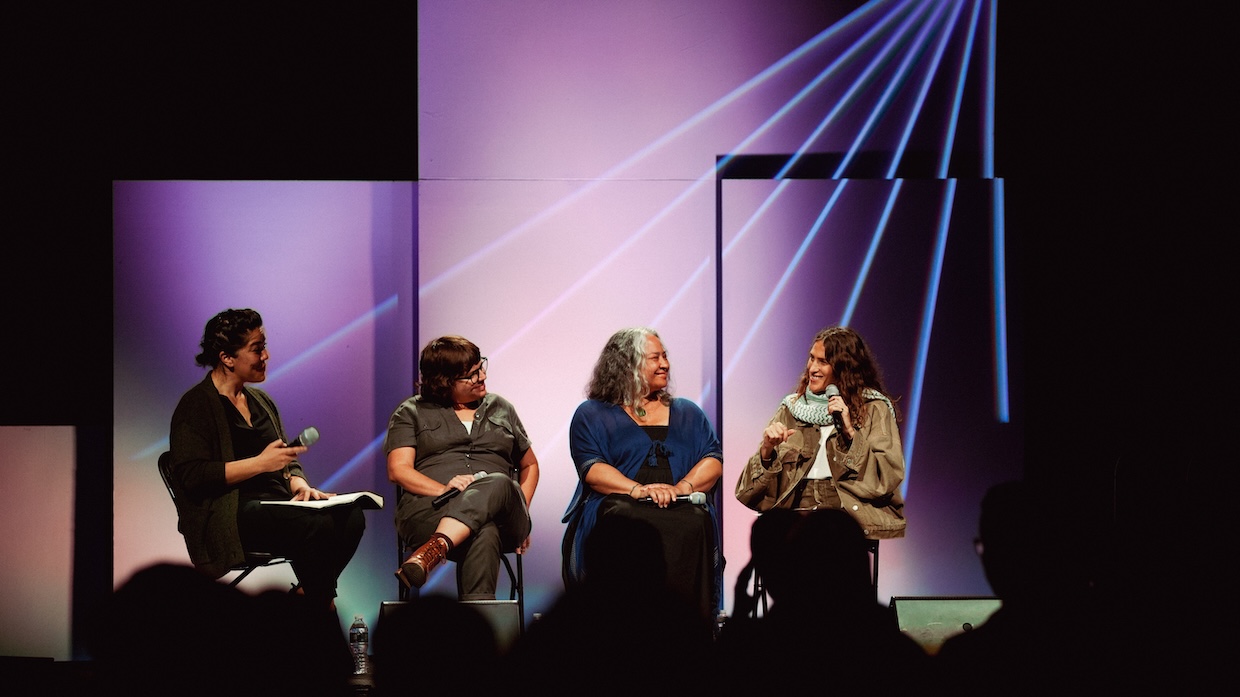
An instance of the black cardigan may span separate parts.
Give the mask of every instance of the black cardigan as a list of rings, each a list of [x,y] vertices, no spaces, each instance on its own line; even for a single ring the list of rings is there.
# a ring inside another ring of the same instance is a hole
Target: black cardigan
[[[209,374],[182,396],[172,416],[170,434],[171,482],[176,499],[179,532],[183,535],[193,566],[215,578],[221,577],[245,558],[237,527],[238,489],[225,482],[225,463],[235,459],[228,418]],[[247,397],[268,410],[280,439],[287,440],[275,403],[267,393],[255,387],[244,387]],[[299,462],[293,461],[285,471],[286,476],[306,477]]]

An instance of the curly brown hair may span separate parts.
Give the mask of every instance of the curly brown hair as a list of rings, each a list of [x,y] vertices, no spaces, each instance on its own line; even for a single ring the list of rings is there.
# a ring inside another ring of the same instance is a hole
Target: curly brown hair
[[[842,397],[848,405],[854,424],[859,427],[864,425],[865,418],[863,388],[870,388],[890,397],[885,386],[880,365],[859,333],[848,327],[836,325],[820,330],[810,344],[824,343],[825,361],[831,365],[834,377],[834,383],[839,389]],[[809,381],[808,365],[801,377],[796,392],[798,396],[804,395]],[[892,399],[894,409],[896,400]],[[897,419],[900,411],[896,409]]]

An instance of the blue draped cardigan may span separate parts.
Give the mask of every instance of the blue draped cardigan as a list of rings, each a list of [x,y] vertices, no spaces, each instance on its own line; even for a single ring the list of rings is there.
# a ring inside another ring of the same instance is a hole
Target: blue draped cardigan
[[[568,524],[566,534],[572,536],[571,545],[565,544],[565,572],[574,582],[582,579],[581,549],[596,521],[599,505],[605,497],[585,484],[587,472],[597,461],[609,464],[630,478],[637,478],[638,470],[646,463],[655,464],[657,449],[662,449],[670,464],[674,480],[678,483],[702,458],[713,457],[723,462],[721,443],[703,410],[689,399],[674,398],[670,406],[667,438],[661,441],[652,441],[643,428],[632,420],[621,406],[589,399],[578,406],[571,423],[569,438],[570,452],[579,476],[577,488],[562,521]],[[716,486],[707,495],[707,506],[714,524],[715,536],[712,557],[715,561],[717,584],[721,582],[721,528]]]

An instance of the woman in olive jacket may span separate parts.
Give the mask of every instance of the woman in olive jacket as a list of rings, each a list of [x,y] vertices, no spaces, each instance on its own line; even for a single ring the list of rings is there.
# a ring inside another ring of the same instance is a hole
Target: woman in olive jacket
[[[796,391],[784,398],[764,430],[760,447],[745,466],[736,485],[735,496],[742,504],[761,513],[773,509],[813,510],[821,508],[843,508],[859,523],[866,537],[873,540],[903,537],[906,524],[900,487],[905,474],[896,407],[886,393],[879,366],[860,335],[849,327],[833,326],[818,332],[812,341],[807,363]]]

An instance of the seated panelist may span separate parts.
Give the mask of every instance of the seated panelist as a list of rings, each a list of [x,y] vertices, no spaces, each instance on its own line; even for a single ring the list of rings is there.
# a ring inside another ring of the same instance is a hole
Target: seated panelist
[[[248,385],[266,380],[269,356],[262,318],[254,309],[227,309],[212,317],[205,326],[196,363],[210,370],[204,379],[182,396],[172,415],[170,435],[170,484],[176,494],[179,522],[194,567],[217,579],[244,560],[247,552],[260,551],[289,558],[304,596],[325,607],[333,605],[339,576],[352,558],[365,529],[364,511],[359,503],[323,508],[261,504],[270,500],[316,500],[334,496],[311,486],[297,457],[308,449],[302,445],[291,447],[274,400],[265,391]]]
[[[582,582],[590,563],[585,559],[586,541],[598,521],[608,515],[641,519],[657,528],[666,560],[668,585],[712,620],[720,608],[722,559],[718,511],[709,494],[722,474],[721,443],[701,407],[686,399],[673,397],[669,388],[671,367],[668,354],[657,332],[645,326],[619,330],[610,337],[598,358],[586,391],[587,399],[578,406],[570,425],[570,452],[579,477],[578,487],[563,520],[567,525],[564,542],[563,572],[566,588]]]
[[[529,510],[539,478],[538,462],[529,438],[512,403],[487,389],[487,361],[475,344],[462,336],[445,336],[430,341],[420,353],[418,393],[402,402],[390,418],[385,442],[388,478],[402,489],[394,520],[401,541],[416,548],[395,573],[408,588],[421,588],[432,571],[448,558],[459,563],[457,583],[460,600],[494,600],[501,554],[512,551],[523,554],[529,546],[532,525]]]

